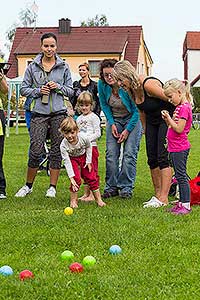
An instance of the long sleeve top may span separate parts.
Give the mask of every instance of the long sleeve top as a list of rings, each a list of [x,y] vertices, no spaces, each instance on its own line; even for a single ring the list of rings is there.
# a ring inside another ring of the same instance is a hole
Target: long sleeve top
[[[71,178],[75,176],[73,168],[71,162],[70,157],[78,157],[86,153],[86,163],[91,163],[92,161],[92,146],[88,138],[80,134],[78,134],[78,142],[74,145],[70,144],[65,137],[61,143],[60,148],[63,161],[64,159],[64,164],[69,178]]]
[[[92,144],[92,146],[96,146],[97,145],[96,141],[101,135],[100,119],[99,118],[95,113],[92,112],[87,115],[83,115],[83,114],[78,117],[76,121],[79,128],[80,132],[88,138]]]
[[[63,111],[66,111],[64,100],[64,96],[69,97],[73,95],[73,92],[71,75],[68,64],[66,63],[56,54],[56,62],[50,72],[46,73],[43,68],[41,63],[43,55],[40,52],[36,57],[32,63],[27,67],[22,84],[20,90],[21,95],[26,97],[33,98],[34,102],[33,112],[42,114],[47,115],[51,113],[55,113]],[[54,81],[58,85],[57,89],[51,91],[49,97],[47,105],[42,104],[42,95],[40,91],[41,87],[49,81]]]
[[[115,123],[111,108],[109,104],[109,100],[111,96],[112,92],[112,87],[100,80],[98,82],[98,88],[100,104],[103,111],[109,124],[111,125],[115,124]],[[126,127],[126,129],[130,132],[133,130],[139,119],[139,115],[138,110],[135,104],[131,98],[128,93],[121,88],[119,88],[119,95],[121,99],[122,102],[131,115],[130,121],[128,123]]]

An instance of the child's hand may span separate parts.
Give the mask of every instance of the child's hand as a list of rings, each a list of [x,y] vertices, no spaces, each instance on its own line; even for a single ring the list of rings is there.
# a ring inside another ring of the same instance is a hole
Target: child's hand
[[[162,110],[161,113],[162,117],[164,120],[169,118],[170,116],[168,111],[166,110]]]
[[[92,171],[92,167],[91,163],[86,163],[84,167],[85,169],[87,166],[90,173]]]
[[[79,187],[74,178],[72,178],[74,177],[70,178],[71,183],[73,192],[77,192],[79,188]]]

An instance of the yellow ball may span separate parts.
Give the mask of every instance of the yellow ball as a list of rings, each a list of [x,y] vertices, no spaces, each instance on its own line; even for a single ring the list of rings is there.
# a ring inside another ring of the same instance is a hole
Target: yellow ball
[[[72,215],[73,213],[73,209],[70,207],[66,207],[64,210],[65,215]]]

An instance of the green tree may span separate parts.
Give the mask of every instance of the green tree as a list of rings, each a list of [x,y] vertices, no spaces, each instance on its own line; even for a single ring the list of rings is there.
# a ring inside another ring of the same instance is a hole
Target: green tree
[[[200,112],[200,87],[194,87],[191,89],[194,101],[194,110],[192,111],[196,112]]]
[[[96,27],[105,26],[109,26],[109,25],[106,15],[102,14],[101,16],[97,15],[93,18],[89,18],[85,21],[82,21],[81,23],[81,27]]]
[[[5,45],[9,50],[11,49],[15,34],[16,30],[16,28],[21,26],[25,27],[32,26],[35,22],[36,17],[36,13],[34,13],[31,9],[27,7],[28,8],[22,9],[20,10],[19,15],[19,22],[14,22],[7,31],[6,33],[6,37],[7,43],[6,41]]]

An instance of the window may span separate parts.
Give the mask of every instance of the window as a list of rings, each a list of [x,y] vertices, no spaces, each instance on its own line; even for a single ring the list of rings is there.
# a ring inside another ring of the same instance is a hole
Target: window
[[[99,72],[100,62],[102,61],[97,61],[97,60],[95,61],[88,61],[89,66],[90,70],[90,75],[95,77],[99,76]]]

